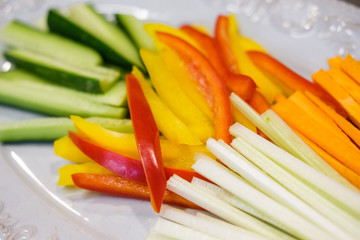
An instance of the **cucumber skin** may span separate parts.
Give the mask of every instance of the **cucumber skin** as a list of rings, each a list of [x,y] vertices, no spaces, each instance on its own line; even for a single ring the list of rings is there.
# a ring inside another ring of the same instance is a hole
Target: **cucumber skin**
[[[128,108],[116,107],[87,100],[86,99],[68,94],[59,94],[46,90],[40,90],[35,87],[28,86],[25,88],[19,84],[13,83],[8,80],[0,79],[0,102],[5,104],[54,116],[62,116],[77,115],[83,117],[90,117],[95,116],[113,118],[123,118],[127,116],[128,112]]]
[[[109,62],[123,66],[126,70],[130,71],[133,63],[128,62],[125,58],[118,54],[110,47],[90,34],[86,32],[81,28],[74,24],[65,17],[55,9],[50,9],[48,13],[47,22],[49,29],[53,32],[69,38],[82,43],[86,45],[91,47],[99,52],[103,56],[104,60]]]
[[[35,63],[21,59],[13,55],[12,56],[10,51],[5,51],[3,55],[9,61],[13,63],[20,68],[24,69],[30,72],[32,72],[59,85],[64,86],[86,92],[97,93],[101,93],[102,91],[98,80],[93,78],[86,77],[72,73],[66,72],[52,68],[47,67],[39,65]]]
[[[76,131],[74,126],[72,120],[68,118],[58,117],[60,118],[39,118],[27,120],[23,120],[1,124],[0,125],[0,142],[9,142],[32,141],[52,141],[67,135],[69,131]],[[92,117],[85,119],[91,122],[97,124],[107,129],[119,132],[126,133],[133,133],[132,125],[130,119],[116,119],[104,118]]]

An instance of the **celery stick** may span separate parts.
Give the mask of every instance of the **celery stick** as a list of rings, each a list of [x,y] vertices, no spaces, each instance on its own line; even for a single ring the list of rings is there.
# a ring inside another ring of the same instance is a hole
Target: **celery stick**
[[[0,142],[34,141],[45,141],[54,140],[67,135],[69,130],[75,131],[72,120],[70,118],[60,117],[56,117],[50,118],[38,118],[34,119],[24,120],[0,124]],[[91,122],[98,124],[108,129],[119,132],[132,132],[132,125],[130,119],[116,119],[96,117],[92,117],[85,119]]]
[[[168,180],[167,187],[168,189],[189,200],[200,206],[208,211],[233,224],[237,226],[242,227],[250,231],[252,231],[268,238],[269,239],[295,239],[286,233],[281,231],[276,228],[265,223],[252,216],[247,214],[216,197],[206,192],[176,175],[174,175]]]
[[[205,155],[201,155],[193,166],[194,170],[226,190],[232,193],[241,199],[246,202],[284,226],[284,230],[296,237],[303,239],[336,239],[326,232],[309,222],[299,215],[272,199],[249,184],[238,178],[238,175],[219,163]],[[222,150],[217,146],[222,147],[213,139],[211,139],[206,142],[208,147],[214,155],[223,161]]]

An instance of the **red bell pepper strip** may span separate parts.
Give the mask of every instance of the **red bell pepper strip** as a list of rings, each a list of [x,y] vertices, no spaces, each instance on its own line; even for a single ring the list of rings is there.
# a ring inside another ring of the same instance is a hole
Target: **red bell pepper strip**
[[[124,197],[134,198],[148,200],[150,199],[150,192],[151,192],[146,184],[128,179],[120,176],[110,175],[97,174],[85,173],[78,173],[72,175],[73,182],[77,187],[88,190]],[[200,209],[200,207],[176,194],[170,191],[166,190],[164,194],[164,202],[172,205],[176,205],[182,207],[192,208],[196,209]]]
[[[226,86],[230,91],[235,93],[244,100],[246,101],[250,100],[256,89],[256,85],[252,78],[246,75],[238,74],[231,73],[224,61],[220,53],[218,46],[216,42],[213,38],[206,34],[189,25],[185,25],[181,27],[182,32],[183,31],[193,38],[203,48],[206,53],[208,59],[214,68],[225,82]]]
[[[166,181],[162,159],[159,136],[159,132],[152,114],[150,107],[147,102],[141,87],[137,79],[131,74],[126,74],[126,82],[128,98],[128,103],[135,136],[136,142],[148,185],[150,190],[150,197],[152,206],[155,212],[159,213],[166,188]]]
[[[293,71],[279,61],[267,54],[263,52],[257,51],[248,51],[247,54],[253,63],[261,70],[271,75],[280,81],[289,88],[295,91],[300,91],[304,93],[307,91],[317,96],[330,106],[335,109],[338,113],[346,118],[347,116],[346,112],[342,106],[327,92],[320,86],[309,81]]]
[[[229,36],[229,21],[228,17],[219,15],[216,22],[215,31],[215,40],[220,50],[221,55],[231,73],[237,74],[241,73],[240,72],[239,66],[237,60],[232,51],[231,46],[231,42]]]
[[[253,96],[249,102],[248,102],[251,107],[258,113],[261,114],[267,110],[270,109],[270,105],[269,104],[265,98],[262,94],[256,91],[255,92]]]
[[[183,62],[192,78],[196,81],[198,88],[207,100],[214,114],[215,139],[223,139],[226,143],[231,143],[231,137],[229,133],[229,128],[232,124],[232,120],[230,104],[228,93],[226,87],[218,73],[204,55],[188,43],[178,37],[165,33],[157,32],[158,40],[171,48],[180,58]]]
[[[121,176],[132,180],[146,183],[145,173],[142,164],[139,160],[124,156],[106,149],[86,139],[78,134],[74,132],[70,131],[69,136],[78,149],[84,153],[85,155],[105,168]],[[191,181],[193,177],[204,178],[194,171],[164,166],[164,170],[166,179],[168,179],[175,174],[187,180],[187,181]]]

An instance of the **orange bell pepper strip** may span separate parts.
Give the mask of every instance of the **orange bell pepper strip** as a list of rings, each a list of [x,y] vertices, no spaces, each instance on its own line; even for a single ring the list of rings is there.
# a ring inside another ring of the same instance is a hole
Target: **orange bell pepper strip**
[[[153,85],[159,97],[180,120],[184,122],[189,129],[204,143],[209,138],[214,136],[214,129],[211,120],[197,107],[183,90],[180,83],[177,80],[167,68],[161,57],[152,51],[144,49],[140,49],[140,54],[150,76]]]
[[[126,133],[120,133],[109,130],[97,125],[77,116],[71,116],[74,125],[79,134],[97,145],[114,152],[122,155],[140,160],[139,154],[137,150],[134,134]],[[202,152],[207,155],[212,156],[209,150],[203,145],[196,146],[181,144],[176,144],[166,139],[161,138],[160,141],[162,152],[163,161],[166,166],[170,166],[175,168],[190,169],[194,163],[193,157],[196,152]]]
[[[69,136],[74,145],[93,162],[94,161],[103,167],[116,174],[126,178],[141,182],[146,182],[145,174],[142,165],[141,161],[139,160],[124,156],[101,147],[73,132],[69,132]],[[166,179],[168,179],[175,174],[187,180],[187,181],[191,181],[193,177],[204,178],[192,170],[174,168],[167,166],[164,162],[164,170]]]
[[[328,73],[323,70],[320,70],[312,75],[313,80],[328,92],[331,96],[337,100],[346,111],[349,118],[356,126],[360,128],[360,105],[331,77]],[[324,99],[310,91],[309,91],[320,98],[327,103]],[[337,111],[339,114],[343,115]]]
[[[203,47],[208,59],[224,81],[228,89],[232,92],[236,93],[240,97],[246,101],[250,100],[256,88],[255,82],[249,77],[245,75],[231,73],[224,61],[221,55],[215,40],[208,35],[188,25],[185,25],[181,27],[182,32],[183,31],[193,38],[195,39],[195,41]]]
[[[263,52],[255,51],[248,51],[247,54],[255,65],[260,69],[265,72],[269,74],[280,81],[285,85],[295,91],[299,91],[303,92],[307,91],[319,97],[329,105],[333,107],[338,113],[345,117],[346,117],[346,113],[344,109],[329,93],[319,86],[307,80],[298,74],[293,71],[283,64],[271,56]]]
[[[146,178],[147,184],[149,186],[150,198],[153,209],[159,214],[166,188],[166,181],[162,159],[161,149],[159,137],[159,132],[149,105],[143,92],[140,84],[133,74],[126,74],[126,83],[129,108],[136,142]]]
[[[179,119],[159,97],[157,94],[145,79],[139,69],[134,66],[132,73],[138,80],[149,104],[157,125],[161,132],[166,138],[175,143],[182,144],[197,145],[201,145],[202,143],[198,137],[188,128],[184,122]]]
[[[197,83],[198,88],[206,98],[214,114],[215,138],[224,140],[225,142],[230,143],[231,139],[229,132],[229,127],[231,126],[232,122],[230,103],[226,87],[218,74],[204,55],[185,41],[175,36],[169,34],[158,32],[157,35],[159,40],[175,51],[185,65],[190,75]]]
[[[127,179],[123,177],[119,176],[100,174],[82,173],[72,174],[72,178],[76,186],[83,189],[94,191],[106,194],[114,195],[123,197],[141,199],[146,200],[150,200],[150,195],[151,195],[149,187],[146,184]],[[163,202],[165,203],[182,207],[197,209],[201,209],[198,206],[176,194],[170,191],[165,190]]]

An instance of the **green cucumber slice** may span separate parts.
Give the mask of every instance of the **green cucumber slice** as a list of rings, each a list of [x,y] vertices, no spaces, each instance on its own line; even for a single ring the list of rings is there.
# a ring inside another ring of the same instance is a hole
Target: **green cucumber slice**
[[[145,69],[140,57],[137,49],[131,41],[122,30],[106,20],[103,16],[96,12],[92,6],[87,4],[80,4],[70,8],[67,16],[52,8],[48,13],[48,17],[47,21],[50,30],[57,33],[85,44],[97,50],[108,61],[115,64],[119,64],[130,69],[132,65],[135,65],[142,69]]]
[[[11,105],[34,111],[56,116],[63,116],[76,115],[84,117],[96,116],[114,118],[124,118],[127,114],[127,108],[107,105],[85,99],[75,94],[67,94],[55,92],[47,89],[42,89],[34,85],[28,84],[25,88],[23,85],[4,78],[0,78],[0,103]]]
[[[50,118],[38,118],[34,119],[24,120],[0,124],[0,142],[8,142],[31,141],[44,141],[55,140],[62,137],[67,135],[69,130],[76,131],[71,119],[63,117],[54,117]],[[126,133],[132,133],[133,131],[131,121],[130,119],[117,119],[107,118],[91,117],[86,119],[91,122],[99,125],[110,130]]]
[[[104,67],[80,68],[81,67],[70,65],[60,61],[49,58],[49,57],[25,50],[15,49],[11,49],[4,52],[4,55],[6,59],[14,63],[19,67],[35,73],[40,76],[64,86],[70,87],[79,90],[89,92],[102,92],[107,90],[120,76],[120,72],[110,69],[105,70]]]
[[[0,41],[12,47],[16,48],[23,49],[47,56],[54,59],[78,66],[92,66],[102,64],[102,59],[101,55],[91,48],[83,45],[72,40],[63,37],[59,35],[42,31],[26,24],[15,20],[10,23],[0,30]]]
[[[116,14],[115,17],[118,24],[128,35],[132,40],[134,42],[138,49],[145,48],[145,49],[154,50],[155,48],[153,40],[144,29],[144,24],[142,21],[131,15],[125,14]]]
[[[106,104],[110,105],[117,106],[127,107],[127,99],[126,84],[124,80],[122,79],[118,81],[109,89],[103,93],[90,93],[79,91],[58,85],[37,76],[29,72],[19,69],[14,69],[7,72],[0,72],[0,78],[4,78],[15,82],[25,88],[28,86],[32,87],[36,87],[39,91],[43,90],[52,92],[55,94],[67,95],[76,96],[92,101]]]

